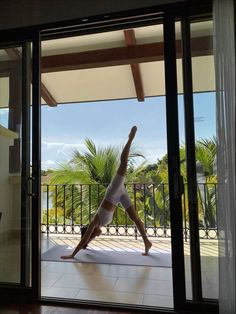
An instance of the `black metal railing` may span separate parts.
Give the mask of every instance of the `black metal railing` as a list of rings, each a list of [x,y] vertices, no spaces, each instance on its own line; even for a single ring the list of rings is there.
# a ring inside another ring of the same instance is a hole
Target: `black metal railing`
[[[102,199],[105,192],[106,186],[95,184],[83,184],[61,185],[42,185],[42,216],[41,231],[48,234],[52,233],[61,234],[80,234],[81,226],[88,224],[95,213]],[[159,184],[134,183],[130,184],[125,184],[136,211],[143,222],[149,237],[162,237],[167,238],[171,237],[170,214],[169,201],[168,184]],[[198,190],[199,233],[201,239],[218,239],[217,224],[217,183],[198,183]],[[124,210],[119,206],[117,206],[112,222],[108,226],[101,228],[104,235],[129,236],[133,236],[137,237],[139,235],[135,225],[129,218]],[[186,242],[189,237],[188,203],[187,184],[185,184],[184,193],[182,198],[183,218],[183,235]]]

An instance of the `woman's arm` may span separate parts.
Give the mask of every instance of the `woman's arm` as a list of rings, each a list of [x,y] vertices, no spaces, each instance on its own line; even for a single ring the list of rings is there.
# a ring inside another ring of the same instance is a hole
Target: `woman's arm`
[[[77,246],[74,250],[72,254],[63,256],[60,257],[63,259],[69,259],[74,258],[74,257],[80,250],[84,248],[85,245],[89,243],[91,236],[94,230],[99,224],[99,218],[97,214],[96,214],[91,222],[88,227],[84,235]]]

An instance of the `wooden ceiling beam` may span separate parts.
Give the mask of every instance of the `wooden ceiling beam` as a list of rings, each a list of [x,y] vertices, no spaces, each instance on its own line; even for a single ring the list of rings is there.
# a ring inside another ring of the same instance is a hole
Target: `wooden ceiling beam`
[[[47,104],[49,106],[57,106],[57,103],[53,96],[51,94],[43,83],[41,83],[41,96]],[[5,50],[10,59],[16,61],[14,60],[18,60],[22,57],[21,56],[20,52],[16,49],[12,48],[5,49]]]
[[[130,64],[131,69],[134,83],[135,88],[138,101],[144,101],[144,91],[143,86],[141,73],[140,66],[138,63],[132,63],[134,64]],[[136,42],[135,33],[133,29],[128,29],[130,30],[124,30],[124,34],[126,46],[128,47],[135,46],[136,44]]]
[[[113,48],[82,52],[48,56],[42,57],[41,63],[42,69],[42,73],[54,72],[70,70],[74,70],[94,68],[113,66],[124,65],[142,62],[149,62],[163,60],[163,53],[160,53],[160,51],[162,44],[157,43],[151,44],[139,45],[131,47],[123,47]]]
[[[43,83],[41,81],[41,96],[44,100],[48,106],[55,107],[57,106],[57,101],[55,99]]]
[[[74,53],[70,53],[57,55],[47,56],[42,57],[41,63],[42,69],[42,73],[74,70],[113,66],[133,64],[146,62],[163,61],[164,59],[164,47],[162,42],[158,43],[154,43],[123,47],[104,49]],[[191,38],[192,56],[199,56],[212,55],[213,54],[212,41],[212,36],[203,36],[205,37]],[[177,58],[181,58],[182,56],[181,40],[176,40],[176,54]]]

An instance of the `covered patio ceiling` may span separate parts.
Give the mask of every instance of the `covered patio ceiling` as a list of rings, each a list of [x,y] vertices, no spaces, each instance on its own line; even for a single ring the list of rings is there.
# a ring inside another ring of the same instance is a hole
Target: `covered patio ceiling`
[[[135,98],[139,101],[145,101],[145,97],[165,95],[164,55],[163,34],[163,25],[158,25],[143,27],[89,35],[42,41],[42,58],[41,62],[42,80],[41,92],[42,103],[51,106],[56,106],[57,104]],[[193,72],[193,84],[194,92],[215,91],[213,50],[212,45],[212,21],[191,23],[192,68]],[[0,107],[9,107],[10,75],[5,73],[10,64],[20,59],[22,53],[17,49],[12,48],[0,51]],[[178,92],[183,93],[182,80],[181,39],[180,24],[176,22],[176,44],[177,58]]]

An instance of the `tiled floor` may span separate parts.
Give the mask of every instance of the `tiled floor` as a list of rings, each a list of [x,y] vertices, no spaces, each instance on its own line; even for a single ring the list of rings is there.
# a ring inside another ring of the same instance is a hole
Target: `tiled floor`
[[[61,297],[108,302],[151,305],[169,307],[173,307],[172,293],[171,268],[165,268],[162,269],[153,267],[131,266],[96,264],[86,264],[51,262],[43,262],[42,275],[42,295],[47,296]],[[165,277],[166,280],[161,280]]]
[[[108,302],[171,308],[173,307],[172,276],[172,268],[121,265],[96,264],[82,263],[58,262],[48,262],[42,261],[42,296]],[[204,297],[214,298],[218,298],[218,288],[217,275],[218,271],[217,258],[218,251],[216,242],[202,242],[201,246],[202,268],[203,292]],[[142,241],[133,239],[121,238],[109,238],[101,237],[90,244],[90,248],[94,250],[137,251],[141,252],[143,248]],[[48,238],[44,237],[42,243],[43,252],[52,246],[66,244],[73,247],[78,243],[79,237],[63,236],[51,236]],[[171,253],[170,240],[164,239],[158,239],[153,242],[153,246],[151,252],[160,253]],[[191,300],[190,264],[189,259],[189,244],[185,242],[185,257],[187,297]]]
[[[165,307],[173,307],[172,286],[172,272],[171,268],[118,265],[79,263],[62,262],[42,262],[42,296],[59,297],[108,302]],[[140,251],[140,255],[143,248],[142,242],[139,240],[123,238],[123,239],[101,237],[90,244],[90,248],[94,250],[123,251]],[[68,236],[51,236],[43,241],[44,245],[43,250],[56,245],[68,244],[70,246],[75,246],[78,242],[79,238]],[[168,243],[161,248],[157,249],[156,242],[152,251],[155,252],[170,253],[170,248]]]
[[[42,261],[42,296],[47,297],[81,300],[86,300],[119,303],[160,307],[173,307],[172,276],[172,268],[155,267],[99,264],[60,262],[50,262]],[[209,298],[218,298],[218,251],[217,242],[213,240],[208,241],[201,241],[201,258],[203,290],[203,296]],[[15,239],[1,244],[0,257],[0,282],[19,282],[20,241]],[[90,246],[91,250],[114,250],[118,251],[125,250],[129,252],[136,251],[142,252],[143,248],[142,241],[131,238],[109,238],[101,237],[92,242]],[[53,246],[64,244],[71,246],[76,246],[80,236],[52,236],[47,238],[44,234],[42,237],[42,253]],[[189,244],[187,241],[184,248],[185,250],[185,258],[187,297],[191,300],[191,286]],[[154,239],[151,252],[167,253],[171,252],[170,240],[166,239]]]

